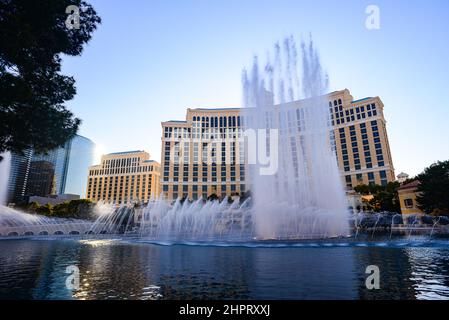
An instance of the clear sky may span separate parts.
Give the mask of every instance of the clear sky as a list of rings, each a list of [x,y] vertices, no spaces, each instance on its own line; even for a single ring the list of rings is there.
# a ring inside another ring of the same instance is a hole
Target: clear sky
[[[449,0],[369,0],[332,0],[326,1],[296,0],[88,0],[96,9],[103,21],[80,57],[64,59],[63,73],[75,76],[78,94],[67,106],[84,121],[79,133],[91,139],[102,147],[103,152],[144,149],[156,160],[160,160],[161,121],[185,118],[187,107],[237,107],[241,105],[241,69],[250,64],[255,54],[265,55],[275,42],[292,34],[298,41],[311,32],[321,55],[322,62],[329,74],[332,90],[349,89],[355,99],[371,96],[380,96],[384,103],[390,142],[396,174],[402,171],[415,175],[436,160],[449,160]],[[380,30],[369,30],[365,27],[366,7],[372,3],[380,8]]]

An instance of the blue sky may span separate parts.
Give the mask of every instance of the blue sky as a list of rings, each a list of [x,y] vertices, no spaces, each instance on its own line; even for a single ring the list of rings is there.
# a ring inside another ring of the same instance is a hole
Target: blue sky
[[[143,149],[151,153],[153,159],[160,160],[161,120],[184,119],[187,107],[233,107],[241,105],[241,69],[250,64],[255,54],[265,55],[275,42],[293,34],[297,41],[311,33],[320,51],[322,63],[329,74],[332,91],[348,88],[356,99],[368,96],[380,96],[384,103],[390,142],[396,173],[404,171],[414,176],[436,160],[449,160],[449,0],[370,1],[342,0],[317,1],[307,0],[90,0],[103,20],[81,57],[64,58],[63,73],[75,76],[78,94],[67,106],[84,121],[79,132],[100,145],[103,152]],[[366,8],[371,3],[380,8],[380,30],[365,29]]]

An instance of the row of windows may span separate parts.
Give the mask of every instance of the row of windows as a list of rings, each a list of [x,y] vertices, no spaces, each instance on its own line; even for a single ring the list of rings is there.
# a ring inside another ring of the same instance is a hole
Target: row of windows
[[[105,175],[120,174],[131,173],[152,172],[154,169],[152,165],[150,166],[139,166],[115,168],[107,169],[100,169],[90,170],[89,173],[90,176]]]
[[[134,166],[138,165],[139,161],[139,158],[137,157],[134,157],[130,158],[114,159],[104,160],[103,165],[106,168],[112,168],[130,166]]]
[[[239,127],[242,125],[242,121],[241,121],[243,117],[239,116],[232,116],[208,117],[193,116],[193,122],[200,122],[203,128],[204,127],[212,127],[219,128],[228,127]]]
[[[366,123],[360,123],[360,131],[362,139],[363,152],[367,169],[373,168],[372,157],[366,127]],[[376,119],[375,121],[371,121],[371,128],[373,133],[374,141],[374,147],[379,168],[385,165],[382,150],[382,146],[380,140],[377,123]],[[355,126],[353,125],[349,127],[351,145],[354,162],[354,169],[357,170],[361,169],[360,153]],[[346,137],[345,132],[345,128],[339,128],[340,141],[341,145],[343,164],[344,171],[347,172],[351,170],[349,160],[348,150]]]
[[[219,195],[226,192],[231,193],[236,192],[238,185],[232,184],[228,186],[221,186],[219,185],[210,187],[206,185],[204,185],[199,188],[198,185],[194,185],[190,186],[186,185],[181,186],[175,185],[171,186],[167,185],[163,185],[163,192],[167,193],[172,191],[173,193],[172,199],[174,199],[187,197],[188,193],[192,193],[193,198],[195,198],[199,195],[197,194],[201,192],[203,197],[207,197],[209,188],[211,193],[214,193]],[[245,192],[246,188],[245,184],[240,184],[240,192]]]
[[[344,124],[346,120],[346,122],[352,122],[356,120],[366,119],[367,118],[377,116],[377,112],[375,104],[371,104],[366,106],[366,110],[364,106],[360,107],[354,107],[343,112],[342,106],[337,107],[333,108],[330,108],[331,113],[332,125],[338,124],[336,125]]]
[[[363,181],[364,175],[368,179],[368,184],[372,185],[376,183],[375,175],[378,174],[378,175],[381,185],[385,186],[388,182],[386,170],[382,170],[377,173],[373,172],[367,172],[369,173],[363,174],[361,173],[355,175],[356,185],[358,185],[363,184],[364,180]],[[353,180],[351,175],[346,175],[345,177],[346,185],[347,187],[352,188],[353,186]]]

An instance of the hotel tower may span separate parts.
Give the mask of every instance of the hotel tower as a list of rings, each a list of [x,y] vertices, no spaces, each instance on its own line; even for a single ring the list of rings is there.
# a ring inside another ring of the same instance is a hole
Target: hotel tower
[[[142,151],[127,151],[107,154],[102,156],[100,165],[89,166],[89,172],[86,198],[93,201],[104,201],[109,203],[124,204],[129,204],[137,202],[147,202],[153,197],[159,196],[159,163],[150,159],[150,155],[146,152]]]
[[[197,199],[201,197],[206,198],[214,194],[219,197],[239,195],[249,190],[245,165],[245,149],[242,141],[244,116],[240,108],[200,109],[192,109],[188,108],[185,121],[173,121],[162,122],[161,187],[164,197],[169,200],[180,198]],[[335,141],[335,151],[342,180],[348,190],[359,184],[379,184],[383,185],[395,180],[394,170],[383,111],[384,105],[379,97],[369,97],[355,101],[348,89],[329,93],[327,97]],[[299,117],[302,104],[300,100],[291,103],[298,112],[293,113]]]

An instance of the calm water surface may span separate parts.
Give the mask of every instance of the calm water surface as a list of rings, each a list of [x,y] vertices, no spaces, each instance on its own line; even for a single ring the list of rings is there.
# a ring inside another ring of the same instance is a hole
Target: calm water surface
[[[198,246],[180,245],[167,246],[133,241],[107,240],[77,240],[0,240],[0,299],[449,299],[449,242],[390,242],[336,244],[326,243],[279,247]],[[367,265],[377,265],[380,269],[380,290],[368,290],[364,284],[367,276],[365,272]],[[66,268],[70,265],[78,266],[80,271],[80,290],[70,290],[66,288]]]

